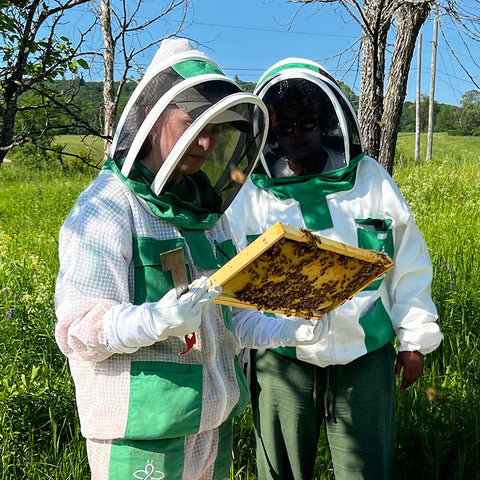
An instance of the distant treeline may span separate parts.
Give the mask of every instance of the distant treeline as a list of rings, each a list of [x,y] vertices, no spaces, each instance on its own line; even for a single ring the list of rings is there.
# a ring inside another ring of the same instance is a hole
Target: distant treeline
[[[103,82],[87,82],[82,79],[77,79],[73,81],[55,81],[53,85],[56,102],[61,101],[68,108],[55,108],[46,98],[43,104],[47,106],[43,108],[38,107],[43,103],[39,99],[39,95],[34,91],[23,94],[19,102],[20,107],[36,106],[29,110],[19,111],[16,121],[16,129],[20,132],[26,123],[30,129],[34,126],[40,129],[46,126],[56,126],[55,135],[66,135],[70,134],[79,135],[90,134],[85,129],[78,126],[79,122],[74,120],[73,116],[84,119],[86,123],[98,131],[103,131],[104,116],[103,87]],[[133,81],[127,81],[124,86],[121,93],[118,111],[120,115],[127,101],[137,84]],[[51,129],[47,127],[46,132]]]
[[[480,92],[476,90],[469,90],[463,96],[460,106],[445,104],[434,102],[434,132],[446,132],[451,135],[469,135],[480,136]],[[76,114],[87,120],[97,130],[101,131],[103,123],[103,82],[87,82],[82,79],[78,79],[74,82],[60,81],[55,82],[55,89],[61,93],[64,102],[71,102],[71,110]],[[74,126],[69,114],[61,110],[48,108],[40,116],[38,108],[18,115],[17,128],[22,129],[24,123],[28,121],[30,128],[33,121],[40,128],[47,123],[51,125],[62,126],[58,134],[75,134],[80,135],[88,133],[78,126]],[[400,131],[407,132],[415,132],[416,104],[408,101],[404,103]],[[426,132],[428,128],[429,95],[421,95],[420,131]],[[119,117],[137,83],[133,81],[126,81],[120,99],[118,111]],[[358,109],[358,97],[347,85],[340,81],[342,89],[354,107]],[[32,92],[23,95],[20,104],[25,105],[38,105],[38,100]],[[256,83],[243,81],[237,75],[233,78],[243,90],[252,92]]]
[[[434,102],[434,132],[446,132],[451,135],[466,136],[480,136],[480,91],[476,90],[470,90],[463,94],[460,106],[456,106],[442,103]],[[410,131],[415,131],[416,115],[416,103],[408,102],[404,102],[400,130],[405,132]],[[429,95],[422,95],[420,102],[420,126],[422,132],[426,132],[428,128]]]

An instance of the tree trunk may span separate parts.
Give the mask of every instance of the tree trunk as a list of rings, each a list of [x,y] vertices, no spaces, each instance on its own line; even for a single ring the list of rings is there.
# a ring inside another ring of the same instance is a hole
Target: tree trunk
[[[5,91],[3,96],[4,104],[3,108],[6,110],[2,114],[2,122],[0,134],[0,167],[2,164],[8,151],[11,147],[14,136],[15,119],[18,108],[17,101],[17,97],[16,93]]]
[[[380,151],[381,129],[381,123],[383,108],[383,95],[385,75],[385,52],[388,32],[392,20],[391,9],[384,6],[390,2],[377,1],[365,3],[364,8],[364,16],[365,24],[363,28],[362,43],[362,60],[361,85],[358,115],[364,139],[367,154],[377,159]]]
[[[431,8],[431,3],[414,4],[405,2],[400,5],[395,14],[396,34],[393,53],[384,100],[384,105],[380,147],[378,158],[379,163],[392,175],[398,131],[399,130],[403,104],[406,96],[407,82],[405,81],[408,77],[418,35],[421,27],[427,18]]]
[[[111,8],[110,0],[102,0],[99,15],[101,25],[104,39],[104,46],[105,48],[103,56],[104,66],[104,82],[103,87],[104,109],[104,135],[107,137],[104,143],[104,159],[106,160],[109,152],[111,141],[113,137],[116,111],[116,107],[114,87],[114,71],[115,49],[115,44],[112,33],[111,16],[110,8]]]
[[[15,133],[15,121],[18,110],[18,101],[19,97],[22,92],[22,80],[31,46],[34,36],[32,36],[32,27],[34,16],[40,2],[40,0],[33,0],[28,7],[25,22],[22,26],[23,29],[22,34],[21,43],[18,48],[19,51],[16,63],[10,73],[10,78],[2,80],[3,95],[2,96],[3,104],[1,108],[0,154],[0,166],[2,163],[7,153],[11,148]]]

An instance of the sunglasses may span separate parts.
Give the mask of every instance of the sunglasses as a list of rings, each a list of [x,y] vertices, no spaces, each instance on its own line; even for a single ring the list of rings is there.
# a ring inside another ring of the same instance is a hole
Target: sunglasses
[[[310,133],[317,127],[318,121],[317,117],[310,115],[309,116],[305,116],[296,121],[279,121],[272,125],[272,129],[275,134],[279,137],[286,137],[291,136],[294,132],[296,127],[301,133]]]

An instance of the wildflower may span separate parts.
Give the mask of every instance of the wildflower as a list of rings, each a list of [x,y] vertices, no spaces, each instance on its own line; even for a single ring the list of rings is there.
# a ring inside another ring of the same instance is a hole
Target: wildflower
[[[8,318],[6,319],[11,319],[12,315],[12,309],[10,308],[7,312],[6,317]]]
[[[6,287],[4,287],[3,290],[4,295],[7,295],[8,293],[8,291]]]

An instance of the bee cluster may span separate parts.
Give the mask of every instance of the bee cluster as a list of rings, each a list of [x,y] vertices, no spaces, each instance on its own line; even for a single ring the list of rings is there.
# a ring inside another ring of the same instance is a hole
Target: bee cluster
[[[257,309],[267,311],[280,311],[287,315],[303,316],[307,318],[318,316],[337,307],[371,282],[381,273],[390,260],[384,255],[375,251],[375,262],[371,262],[322,248],[320,239],[305,228],[302,232],[306,238],[304,242],[300,242],[283,238],[269,248],[244,270],[244,287],[234,292],[235,296],[242,301],[256,306]]]

